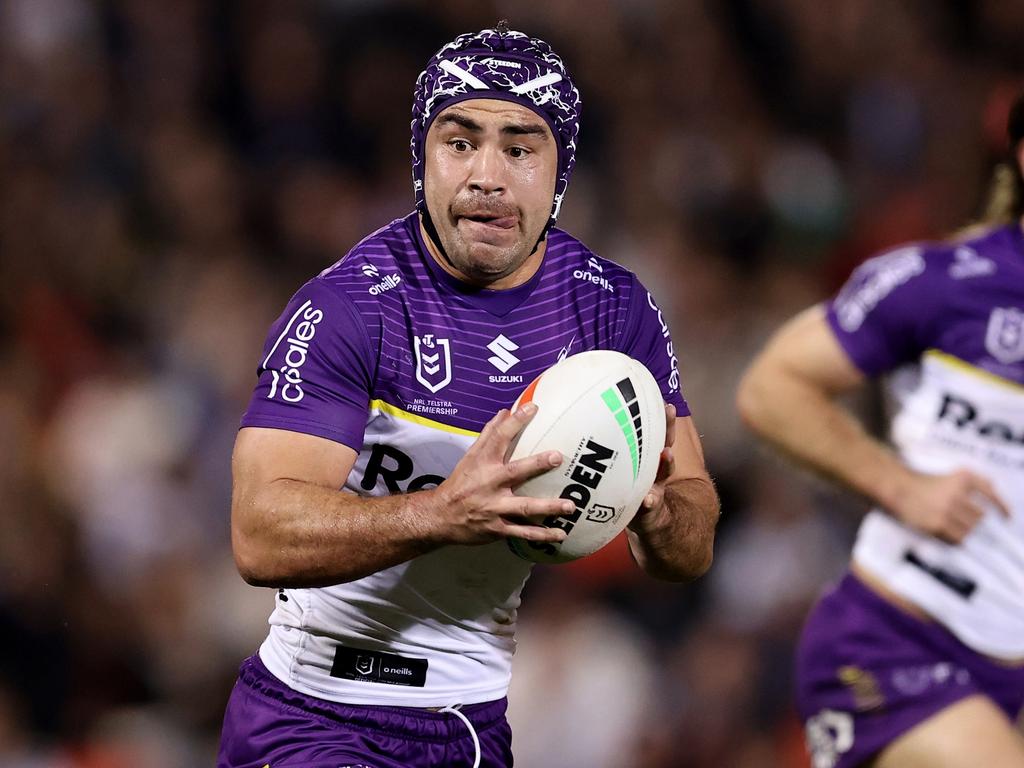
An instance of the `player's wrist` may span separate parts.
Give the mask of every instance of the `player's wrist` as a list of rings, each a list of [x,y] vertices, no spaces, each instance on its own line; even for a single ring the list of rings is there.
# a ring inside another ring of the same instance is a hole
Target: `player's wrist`
[[[886,471],[878,473],[874,476],[870,487],[872,491],[867,494],[873,500],[896,517],[900,517],[907,504],[907,500],[911,495],[917,479],[917,474],[901,463],[894,460],[891,467]]]
[[[448,533],[448,527],[445,522],[445,512],[451,506],[441,487],[412,493],[406,496],[405,514],[412,538],[431,549],[453,543]]]

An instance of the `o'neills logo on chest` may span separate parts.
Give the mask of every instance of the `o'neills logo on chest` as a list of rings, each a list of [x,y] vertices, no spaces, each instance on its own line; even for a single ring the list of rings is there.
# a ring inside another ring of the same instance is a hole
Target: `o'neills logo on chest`
[[[401,283],[401,277],[397,274],[386,274],[380,282],[370,287],[367,292],[372,295],[377,296],[397,286]]]

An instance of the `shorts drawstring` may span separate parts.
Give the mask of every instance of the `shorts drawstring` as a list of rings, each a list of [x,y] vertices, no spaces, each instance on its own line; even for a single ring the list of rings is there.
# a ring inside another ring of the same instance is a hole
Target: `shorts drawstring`
[[[449,713],[453,714],[461,720],[469,730],[474,745],[475,753],[474,761],[472,768],[479,768],[481,760],[481,750],[479,740],[476,732],[470,720],[460,711],[461,704],[446,705],[438,711],[442,713]]]

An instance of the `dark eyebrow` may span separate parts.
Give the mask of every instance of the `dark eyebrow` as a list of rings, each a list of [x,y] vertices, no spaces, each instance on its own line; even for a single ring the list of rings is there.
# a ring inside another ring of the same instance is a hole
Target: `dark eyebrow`
[[[502,128],[502,133],[513,135],[536,135],[546,140],[548,132],[546,126],[542,124],[533,123],[520,125],[513,124],[507,125]]]
[[[523,135],[538,136],[544,140],[548,139],[548,131],[545,125],[537,123],[529,123],[525,124],[507,124],[500,129],[503,134],[519,136]],[[437,121],[440,128],[447,124],[455,124],[472,133],[481,133],[485,130],[480,124],[468,117],[457,112],[449,112],[438,117]]]
[[[438,117],[437,121],[440,127],[450,123],[456,124],[471,132],[478,133],[483,131],[483,127],[471,119],[461,114],[454,112],[449,112]]]

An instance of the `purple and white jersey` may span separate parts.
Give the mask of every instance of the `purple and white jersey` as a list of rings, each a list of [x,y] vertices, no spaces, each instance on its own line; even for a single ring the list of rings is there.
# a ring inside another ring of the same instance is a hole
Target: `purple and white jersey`
[[[595,349],[619,350],[645,363],[680,416],[688,416],[668,329],[652,297],[630,271],[598,257],[562,230],[551,229],[542,266],[525,285],[501,291],[472,288],[449,275],[427,253],[415,213],[376,232],[297,292],[267,337],[257,386],[241,425],[285,429],[324,437],[352,447],[359,454],[343,490],[360,495],[387,495],[434,487],[446,477],[496,411],[510,406],[527,383],[564,356]],[[504,541],[482,546],[448,546],[359,580],[326,588],[282,590],[260,656],[273,675],[303,693],[345,703],[420,706],[483,702],[504,697],[509,682],[517,607],[531,565],[513,555]]]
[[[907,465],[918,471],[939,474],[965,467],[988,478],[1012,510],[1009,520],[992,509],[959,547],[915,532],[877,509],[868,514],[860,529],[853,555],[855,561],[894,591],[922,607],[976,651],[1001,658],[1024,658],[1024,235],[1017,225],[995,229],[971,241],[934,245],[913,245],[885,253],[862,264],[828,307],[828,322],[852,361],[868,376],[894,372],[889,382],[897,408],[891,427],[891,438]]]

